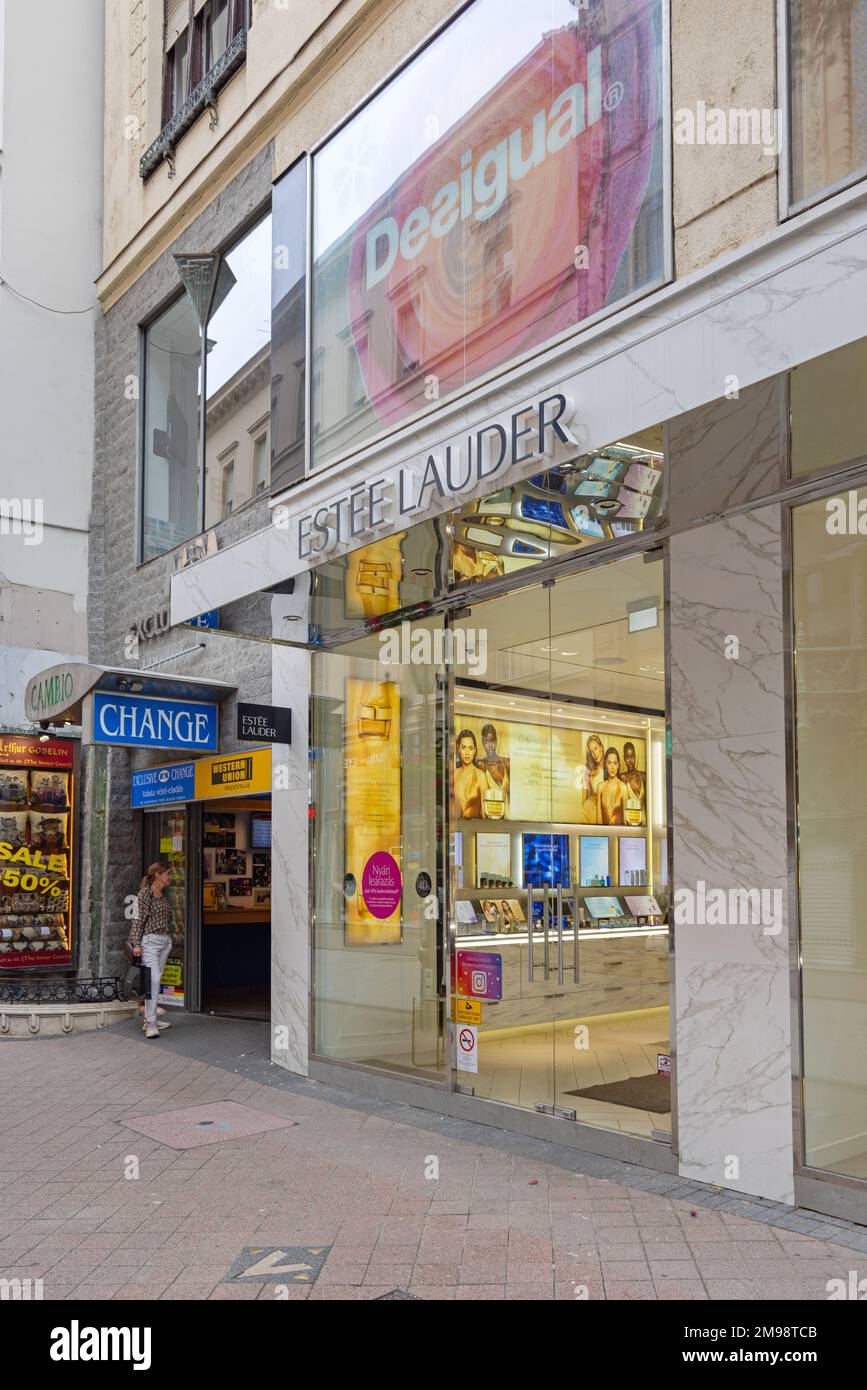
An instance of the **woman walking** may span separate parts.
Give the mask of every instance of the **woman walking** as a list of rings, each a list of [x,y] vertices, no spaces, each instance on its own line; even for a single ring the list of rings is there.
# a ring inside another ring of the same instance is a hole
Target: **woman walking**
[[[138,895],[136,912],[132,922],[129,939],[136,955],[150,971],[150,985],[144,1011],[144,1031],[147,1038],[159,1037],[160,1033],[172,1025],[167,1022],[157,1022],[157,1004],[162,973],[172,945],[174,931],[171,907],[165,892],[171,881],[172,869],[166,861],[158,861],[150,865],[142,881]]]

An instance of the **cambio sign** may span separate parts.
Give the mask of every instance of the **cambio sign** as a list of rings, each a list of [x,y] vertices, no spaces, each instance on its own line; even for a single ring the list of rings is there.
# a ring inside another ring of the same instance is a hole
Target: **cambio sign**
[[[443,130],[424,155],[399,174],[354,227],[349,266],[349,318],[368,395],[380,420],[396,420],[418,406],[418,371],[434,373],[438,393],[457,387],[585,319],[636,285],[616,280],[650,188],[654,151],[661,138],[661,62],[658,3],[646,0],[597,0],[578,9],[567,0],[522,0],[521,17],[534,45],[480,93],[478,72],[492,71],[486,56],[472,50],[476,40],[496,47],[513,7],[479,0],[436,40],[437,61],[449,68],[464,65],[466,89],[477,97],[466,110],[436,113],[433,125]],[[393,128],[401,121],[418,121],[425,102],[436,112],[436,95],[422,97],[413,83],[414,63],[381,95],[379,119]],[[643,248],[648,280],[662,274],[662,247]],[[486,13],[491,25],[478,27]]]

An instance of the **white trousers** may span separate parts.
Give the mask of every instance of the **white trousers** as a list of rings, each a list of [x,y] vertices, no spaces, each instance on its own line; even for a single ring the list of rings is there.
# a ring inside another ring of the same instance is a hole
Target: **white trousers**
[[[146,1022],[155,1024],[157,1019],[157,1002],[159,997],[161,976],[172,947],[172,937],[166,934],[146,933],[141,938],[142,953],[141,958],[142,962],[150,971],[150,986],[145,1001],[145,1018]]]

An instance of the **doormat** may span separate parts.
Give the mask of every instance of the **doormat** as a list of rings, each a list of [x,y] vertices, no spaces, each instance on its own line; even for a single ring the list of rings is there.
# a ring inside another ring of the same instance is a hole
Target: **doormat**
[[[625,1080],[569,1091],[565,1094],[593,1100],[603,1101],[657,1114],[669,1113],[671,1109],[671,1097],[670,1076],[651,1074],[629,1078]]]

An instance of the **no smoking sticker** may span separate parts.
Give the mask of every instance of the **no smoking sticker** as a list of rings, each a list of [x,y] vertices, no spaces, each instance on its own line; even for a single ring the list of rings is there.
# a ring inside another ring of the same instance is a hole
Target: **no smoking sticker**
[[[456,1066],[458,1070],[474,1073],[478,1073],[478,1026],[469,1024],[460,1024],[454,1030],[456,1042]]]

